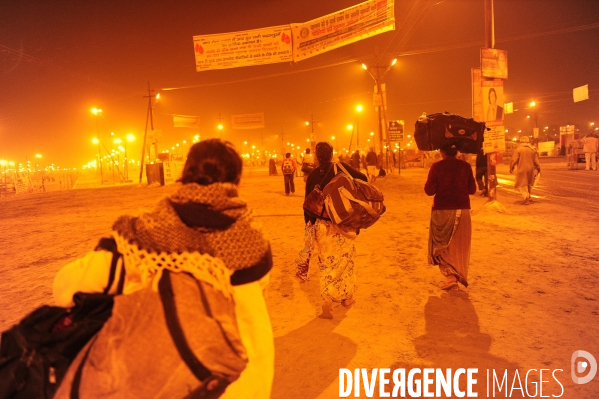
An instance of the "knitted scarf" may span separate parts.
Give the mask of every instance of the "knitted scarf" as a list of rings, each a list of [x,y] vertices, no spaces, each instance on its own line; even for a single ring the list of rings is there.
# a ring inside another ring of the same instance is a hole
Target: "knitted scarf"
[[[153,211],[143,213],[138,216],[122,216],[113,224],[113,234],[119,251],[124,255],[128,282],[145,286],[151,279],[155,288],[163,269],[188,272],[198,279],[209,283],[228,296],[231,284],[236,285],[258,280],[268,272],[272,266],[272,259],[268,242],[264,239],[259,229],[252,220],[252,215],[245,202],[238,197],[237,186],[230,183],[217,183],[205,186],[193,183],[183,185],[171,196],[161,200]]]

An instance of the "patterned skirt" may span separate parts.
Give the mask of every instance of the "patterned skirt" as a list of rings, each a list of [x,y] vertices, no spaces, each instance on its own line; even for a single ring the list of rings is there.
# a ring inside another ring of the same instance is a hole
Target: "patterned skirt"
[[[329,221],[318,220],[314,226],[314,240],[313,253],[316,257],[320,272],[320,283],[321,295],[325,298],[338,302],[353,298],[355,290],[355,276],[354,269],[355,247],[354,243],[355,237],[355,233],[351,233],[343,232]]]

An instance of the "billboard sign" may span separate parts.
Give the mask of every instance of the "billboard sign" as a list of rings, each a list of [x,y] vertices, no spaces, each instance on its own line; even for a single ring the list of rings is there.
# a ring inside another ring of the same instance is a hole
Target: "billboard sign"
[[[573,89],[573,98],[574,102],[584,101],[589,99],[588,89],[588,85],[584,85]]]
[[[388,124],[388,128],[389,140],[393,142],[403,142],[404,138],[404,126],[403,121],[390,121]]]
[[[364,39],[373,36],[395,29],[394,6],[393,0],[370,0],[337,12],[303,23],[295,23],[291,24],[293,35],[293,58],[296,62]]]
[[[193,42],[196,66],[196,71],[231,68],[293,61],[290,25],[278,26],[237,32],[194,36]]]
[[[251,114],[231,115],[232,127],[234,129],[251,129],[264,128],[265,124],[264,119],[264,113],[255,113]]]

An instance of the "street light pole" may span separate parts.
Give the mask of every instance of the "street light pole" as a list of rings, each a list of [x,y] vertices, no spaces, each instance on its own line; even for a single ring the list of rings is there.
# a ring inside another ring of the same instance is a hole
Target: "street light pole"
[[[381,80],[385,75],[398,60],[394,59],[381,76],[379,69],[384,68],[378,65],[378,55],[375,50],[375,55],[377,63],[374,67],[376,70],[376,76],[372,75],[368,70],[368,67],[364,64],[362,64],[363,69],[369,72],[375,83],[377,94],[378,117],[379,137],[379,153],[381,158],[381,162],[386,159],[386,165],[389,166],[389,158],[388,147],[387,150],[386,157],[384,159],[383,148],[383,120],[386,119],[384,112],[385,103],[381,85]],[[388,146],[389,148],[390,141],[389,143],[388,131],[386,137]],[[397,170],[401,173],[400,169]]]
[[[101,184],[103,184],[103,168],[101,154],[101,147],[99,135],[99,130],[98,113],[102,113],[102,109],[93,108],[92,111],[96,117],[97,132],[97,136],[96,136],[98,143],[98,159],[100,168],[101,180]]]

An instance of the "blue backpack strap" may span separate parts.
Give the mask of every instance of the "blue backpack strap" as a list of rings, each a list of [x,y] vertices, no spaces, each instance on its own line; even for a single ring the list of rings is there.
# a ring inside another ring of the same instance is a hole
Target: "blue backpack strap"
[[[119,252],[114,238],[101,238],[99,242],[94,250],[98,251],[102,250],[112,252],[113,255],[110,268],[108,282],[103,294],[108,294],[109,291],[114,282],[119,258],[122,258],[122,254]],[[123,262],[119,278],[117,289],[117,294],[122,294],[124,285],[125,269],[124,262]]]

